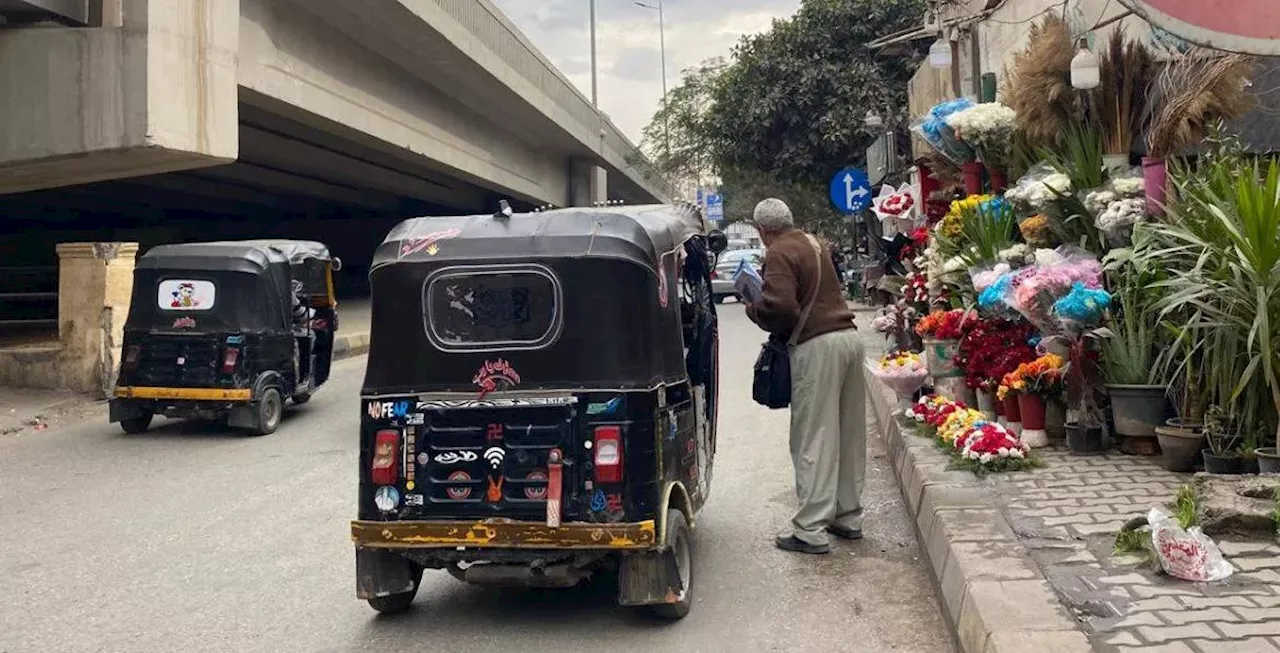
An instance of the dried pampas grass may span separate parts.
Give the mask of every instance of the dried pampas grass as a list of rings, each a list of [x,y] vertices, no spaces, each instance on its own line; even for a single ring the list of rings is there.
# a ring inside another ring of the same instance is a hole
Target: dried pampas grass
[[[1102,133],[1104,152],[1109,155],[1130,155],[1134,140],[1144,131],[1144,106],[1158,69],[1154,57],[1144,45],[1126,37],[1122,27],[1114,31],[1101,58],[1101,85],[1091,93],[1091,116]]]
[[[1080,121],[1081,111],[1078,95],[1070,83],[1070,68],[1075,52],[1068,25],[1056,15],[1050,15],[1041,23],[1031,27],[1027,49],[1015,56],[1012,71],[1006,71],[1006,88],[1003,101],[1018,113],[1018,128],[1025,134],[1029,143],[1038,146],[1049,146],[1055,143],[1060,133]]]
[[[1248,80],[1258,60],[1254,57],[1238,54],[1225,54],[1199,49],[1173,59],[1158,76],[1151,88],[1147,101],[1151,111],[1147,139],[1148,157],[1166,158],[1198,144],[1205,138],[1209,125],[1217,119],[1232,120],[1242,117],[1253,105],[1254,98],[1247,89]]]

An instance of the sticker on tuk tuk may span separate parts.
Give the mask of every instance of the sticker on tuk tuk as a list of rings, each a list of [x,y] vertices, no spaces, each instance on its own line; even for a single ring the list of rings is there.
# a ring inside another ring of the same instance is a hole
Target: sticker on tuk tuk
[[[593,416],[610,416],[614,414],[620,406],[622,401],[622,397],[615,397],[606,402],[594,403],[588,403],[587,414]]]
[[[463,500],[468,499],[471,495],[471,488],[466,485],[451,485],[446,490],[446,495],[453,500]],[[472,481],[472,477],[466,471],[458,470],[448,474],[447,480],[456,483],[468,483]]]
[[[214,306],[216,297],[216,288],[213,282],[205,280],[171,279],[166,279],[159,282],[157,300],[160,309],[172,311],[198,311],[209,310]]]
[[[185,316],[175,319],[172,325],[172,328],[195,328],[197,325],[195,319]]]
[[[395,509],[399,505],[400,497],[398,490],[394,487],[388,486],[381,486],[376,492],[374,498],[374,503],[379,510],[385,512],[389,512]]]
[[[492,477],[488,479],[487,501],[491,503],[498,503],[503,498],[502,489],[504,482],[504,478],[500,476],[494,478]]]
[[[392,402],[375,402],[369,402],[367,407],[368,413],[371,418],[375,420],[398,418],[406,417],[410,408],[410,402],[406,401]]]
[[[408,507],[420,507],[424,505],[424,495],[420,494],[407,494],[405,497],[405,505]]]
[[[446,465],[451,465],[459,463],[468,463],[478,460],[478,454],[473,451],[464,450],[462,451],[450,451],[439,454],[435,456],[434,461],[439,464]],[[420,462],[425,465],[427,463],[427,459],[420,458]]]
[[[520,384],[521,378],[519,374],[509,362],[500,358],[495,360],[485,361],[473,378],[473,383],[479,387],[479,398],[483,399],[487,395],[493,392],[509,390]]]
[[[532,482],[525,488],[524,493],[527,499],[536,501],[545,500],[547,497],[547,484],[548,476],[546,472],[541,470],[533,470],[526,477],[526,481]],[[538,483],[539,485],[531,484]]]
[[[590,508],[592,512],[602,512],[606,510],[607,506],[607,501],[605,493],[601,489],[597,489],[591,498]]]
[[[400,258],[424,251],[429,255],[434,256],[438,251],[440,241],[454,238],[461,234],[461,230],[457,228],[448,229],[429,233],[424,236],[410,239],[402,244],[399,255]]]

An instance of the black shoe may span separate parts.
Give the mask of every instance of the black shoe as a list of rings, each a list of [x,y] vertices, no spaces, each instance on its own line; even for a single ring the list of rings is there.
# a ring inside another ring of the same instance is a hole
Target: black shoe
[[[846,540],[860,540],[863,536],[863,531],[859,528],[851,528],[835,525],[831,525],[826,528],[827,533]]]
[[[776,537],[775,542],[777,548],[787,551],[809,554],[828,554],[831,547],[827,544],[816,545],[805,542],[792,535]]]

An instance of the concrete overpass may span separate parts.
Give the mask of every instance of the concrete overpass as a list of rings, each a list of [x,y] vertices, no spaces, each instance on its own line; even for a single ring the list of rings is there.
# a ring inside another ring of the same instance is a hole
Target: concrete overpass
[[[670,200],[672,192],[625,137],[487,0],[0,0],[0,139],[0,213],[13,225],[27,222],[99,216],[121,228],[152,225],[183,215],[219,216],[230,221],[293,217],[320,219],[491,210],[502,196],[523,204],[580,205],[605,199],[641,202]]]

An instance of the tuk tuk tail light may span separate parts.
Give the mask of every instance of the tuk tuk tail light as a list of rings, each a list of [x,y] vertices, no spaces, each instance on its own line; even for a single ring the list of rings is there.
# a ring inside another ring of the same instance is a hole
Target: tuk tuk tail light
[[[400,431],[392,429],[378,430],[375,435],[374,450],[371,465],[371,481],[377,485],[394,485],[399,479],[399,453]]]
[[[621,429],[617,426],[603,426],[595,428],[594,447],[594,478],[597,483],[620,483],[623,479],[623,455],[621,439]]]
[[[230,347],[225,351],[222,369],[223,373],[229,374],[234,372],[237,364],[240,351],[238,348]]]

